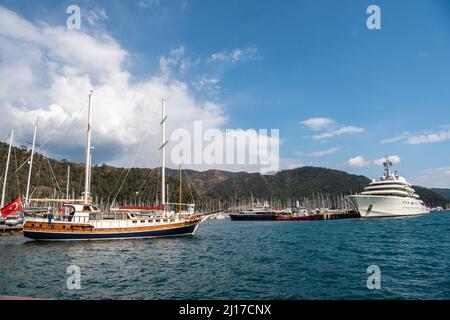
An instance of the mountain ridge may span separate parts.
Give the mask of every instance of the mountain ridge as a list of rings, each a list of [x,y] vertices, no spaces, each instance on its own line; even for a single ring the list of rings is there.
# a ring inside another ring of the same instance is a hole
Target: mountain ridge
[[[314,197],[320,194],[326,194],[332,196],[340,196],[362,191],[363,187],[369,183],[370,179],[364,176],[352,174],[340,170],[318,167],[306,166],[288,170],[283,170],[272,175],[262,175],[258,173],[238,172],[232,172],[214,169],[199,171],[188,169],[182,171],[183,188],[182,200],[187,201],[205,199],[215,199],[230,203],[237,199],[254,197],[264,199],[277,199],[283,201]],[[130,203],[134,201],[155,202],[159,195],[160,168],[120,168],[104,164],[93,166],[92,171],[92,194],[98,199],[109,203],[113,201]],[[67,166],[71,167],[71,177],[69,187],[69,194],[79,196],[84,189],[84,165],[70,162],[64,159],[60,160],[51,159],[39,153],[35,153],[32,180],[32,192],[34,197],[65,195],[67,179]],[[7,198],[12,199],[19,194],[24,194],[29,166],[23,165],[32,153],[24,146],[12,147],[12,154],[7,189]],[[448,206],[450,200],[430,189],[414,186],[421,198],[430,206]],[[179,170],[167,168],[168,197],[174,202],[179,200]],[[8,144],[1,142],[0,147],[0,168],[2,176],[4,171]]]

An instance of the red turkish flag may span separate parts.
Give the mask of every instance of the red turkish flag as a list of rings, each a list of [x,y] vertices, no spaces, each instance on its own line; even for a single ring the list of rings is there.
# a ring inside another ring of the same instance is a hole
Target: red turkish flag
[[[22,205],[20,196],[18,196],[15,200],[5,206],[6,207],[1,208],[1,213],[3,218],[13,214],[22,210]]]

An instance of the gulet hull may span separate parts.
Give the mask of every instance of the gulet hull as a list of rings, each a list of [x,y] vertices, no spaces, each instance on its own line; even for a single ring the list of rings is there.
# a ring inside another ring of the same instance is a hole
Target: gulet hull
[[[155,238],[160,237],[189,236],[193,235],[202,221],[201,219],[193,221],[185,222],[178,224],[129,228],[120,228],[104,229],[94,228],[88,224],[52,223],[54,224],[45,223],[27,222],[24,226],[23,233],[25,237],[35,240],[42,241],[59,241],[82,240],[101,240],[124,239]]]

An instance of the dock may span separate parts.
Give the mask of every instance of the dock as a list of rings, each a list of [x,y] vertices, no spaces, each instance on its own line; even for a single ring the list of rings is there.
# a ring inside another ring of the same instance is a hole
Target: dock
[[[334,213],[330,212],[326,213],[313,214],[299,217],[294,217],[288,216],[286,217],[282,216],[278,216],[277,219],[279,221],[309,221],[328,220],[345,219],[360,218],[360,216],[359,212],[351,211],[352,212],[338,213]]]
[[[21,225],[19,226],[12,226],[0,225],[0,236],[5,236],[20,235],[23,233],[23,229]]]

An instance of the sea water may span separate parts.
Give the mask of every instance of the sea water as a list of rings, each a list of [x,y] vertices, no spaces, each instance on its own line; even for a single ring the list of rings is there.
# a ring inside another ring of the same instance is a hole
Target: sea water
[[[0,237],[0,294],[59,299],[450,299],[450,213],[433,213],[423,216],[366,220],[358,219],[300,222],[268,222],[211,220],[201,225],[194,237],[74,242],[33,242],[21,236]],[[379,281],[379,290],[371,285],[374,275]],[[371,273],[379,268],[380,274]]]

